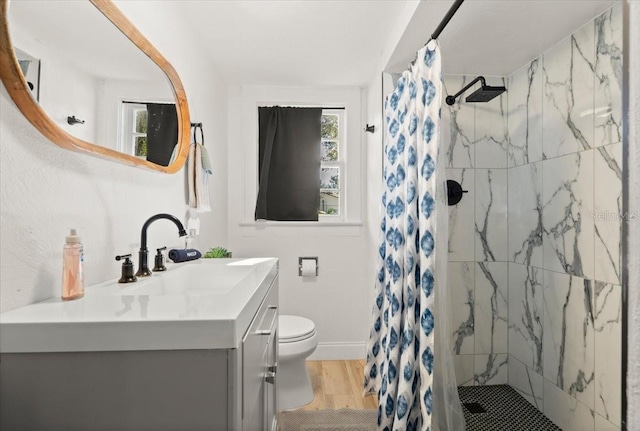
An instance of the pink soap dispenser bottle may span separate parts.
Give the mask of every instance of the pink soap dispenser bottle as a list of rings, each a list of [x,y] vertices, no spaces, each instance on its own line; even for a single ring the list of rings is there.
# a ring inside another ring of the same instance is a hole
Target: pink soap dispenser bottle
[[[66,237],[66,242],[63,249],[63,268],[62,291],[61,298],[65,301],[81,298],[84,294],[83,263],[83,248],[80,237],[77,234],[76,229],[70,229],[70,235]]]

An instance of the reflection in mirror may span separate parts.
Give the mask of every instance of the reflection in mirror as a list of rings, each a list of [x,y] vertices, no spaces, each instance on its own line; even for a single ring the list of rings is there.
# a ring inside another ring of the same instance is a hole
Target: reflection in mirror
[[[40,60],[14,47],[16,57],[19,63],[20,69],[25,78],[35,100],[39,101],[39,88],[40,66]]]
[[[149,49],[140,50],[140,40],[149,45],[150,50],[156,51],[128,22],[118,26],[128,32],[127,36],[107,18],[105,10],[122,15],[109,0],[58,2],[54,1],[12,0],[6,12],[11,43],[23,74],[32,92],[33,98],[56,126],[75,138],[140,160],[144,166],[149,162],[164,167],[168,166],[179,158],[180,166],[172,167],[173,173],[182,166],[187,151],[177,144],[187,136],[184,146],[188,146],[188,118],[183,118],[186,113],[186,102],[182,99],[184,112],[179,112],[175,104],[181,100],[175,95],[169,72],[158,67],[158,58],[150,58]],[[76,149],[73,144],[55,142],[60,145]],[[70,117],[75,117],[78,121],[66,121]],[[128,163],[139,164],[126,157]]]

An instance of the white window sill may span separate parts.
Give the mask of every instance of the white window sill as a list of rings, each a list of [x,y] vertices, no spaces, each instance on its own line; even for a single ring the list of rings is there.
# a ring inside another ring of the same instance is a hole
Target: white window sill
[[[302,235],[341,236],[358,236],[362,235],[363,221],[303,221],[299,222],[287,221],[252,221],[238,223],[243,236],[298,236]]]
[[[244,227],[254,227],[258,228],[261,227],[359,227],[363,226],[363,221],[316,221],[300,221],[296,222],[292,221],[254,221],[252,222],[243,222],[239,223],[239,226]]]

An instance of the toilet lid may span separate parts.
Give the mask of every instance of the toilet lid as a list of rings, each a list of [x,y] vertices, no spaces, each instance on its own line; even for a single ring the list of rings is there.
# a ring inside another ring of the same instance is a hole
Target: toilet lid
[[[302,340],[311,337],[315,332],[315,326],[314,322],[308,319],[299,316],[283,315],[279,315],[278,329],[279,333],[279,341],[286,342],[290,342]]]

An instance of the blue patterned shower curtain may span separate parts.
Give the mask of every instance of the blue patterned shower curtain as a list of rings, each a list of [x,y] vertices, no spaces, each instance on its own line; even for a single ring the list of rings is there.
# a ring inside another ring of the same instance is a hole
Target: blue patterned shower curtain
[[[445,280],[438,277],[447,271],[436,270],[437,242],[445,244],[440,260],[446,261],[446,224],[444,234],[437,231],[436,214],[447,217],[448,211],[445,203],[438,200],[443,191],[444,172],[437,169],[439,145],[440,113],[443,94],[440,51],[436,41],[430,41],[418,54],[415,64],[399,78],[395,91],[385,101],[386,128],[385,133],[384,191],[382,200],[384,209],[378,260],[379,270],[375,284],[376,294],[365,371],[365,392],[375,393],[379,396],[378,427],[380,431],[430,430],[455,431],[456,425],[436,426],[432,418],[434,410],[434,392],[442,393],[442,385],[434,384],[435,364],[441,355],[435,356],[436,337],[435,332],[436,321],[435,292]],[[451,363],[443,365],[448,376],[452,376]],[[447,352],[446,339],[443,348]]]

